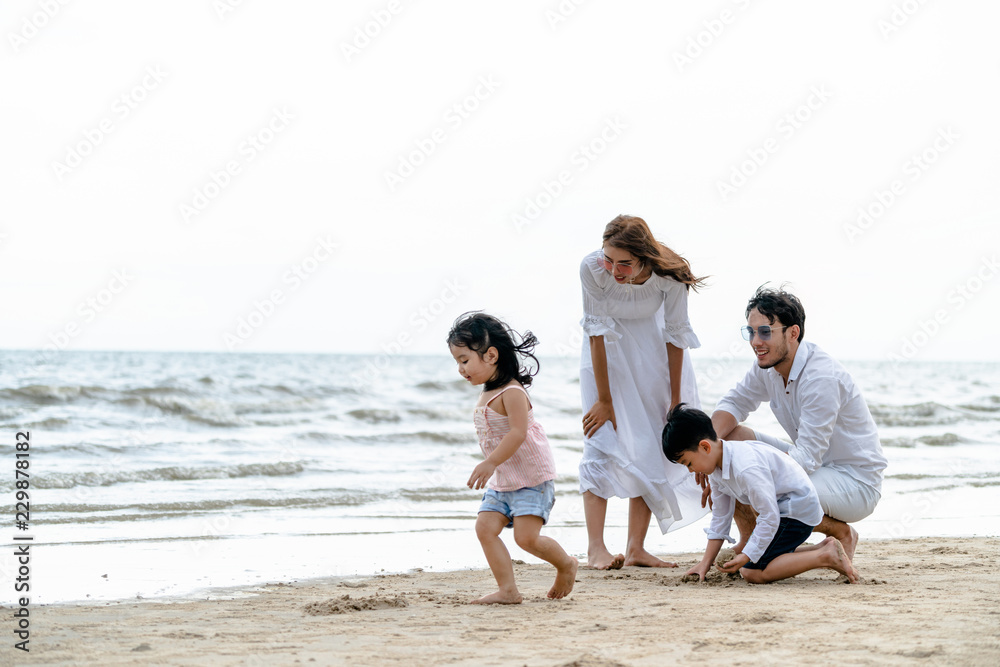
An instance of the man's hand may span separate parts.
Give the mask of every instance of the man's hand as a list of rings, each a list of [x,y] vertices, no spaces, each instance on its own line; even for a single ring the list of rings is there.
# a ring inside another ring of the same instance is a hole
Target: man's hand
[[[721,566],[717,566],[719,570],[727,574],[735,574],[745,565],[750,562],[750,558],[741,552],[733,559]]]
[[[467,483],[467,487],[478,490],[486,487],[497,466],[485,460],[475,467]]]
[[[706,502],[709,509],[712,509],[711,490],[709,475],[702,473],[695,473],[696,482],[701,486],[702,490],[701,506],[702,508],[706,507]]]

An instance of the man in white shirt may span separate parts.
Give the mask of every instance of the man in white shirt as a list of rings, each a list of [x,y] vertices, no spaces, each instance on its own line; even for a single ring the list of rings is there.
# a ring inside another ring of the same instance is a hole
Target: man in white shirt
[[[817,546],[801,546],[824,516],[816,490],[801,466],[778,450],[759,442],[722,441],[718,439],[708,415],[680,404],[670,412],[662,437],[662,448],[667,460],[686,466],[691,472],[710,476],[713,505],[713,521],[707,530],[708,542],[702,561],[686,574],[697,574],[702,581],[718,555],[724,540],[733,541],[729,534],[737,501],[753,508],[758,514],[754,530],[741,552],[718,568],[724,572],[739,573],[750,583],[766,583],[790,577],[812,569],[830,568],[846,576],[850,583],[857,583],[858,575],[839,540],[829,537]]]
[[[808,474],[818,493],[824,516],[816,530],[841,541],[852,560],[857,542],[857,532],[848,524],[861,520],[873,512],[880,498],[883,473],[887,463],[882,451],[876,426],[863,396],[844,367],[814,344],[803,341],[805,313],[800,301],[788,292],[760,287],[749,302],[746,309],[747,325],[743,330],[756,356],[756,363],[741,381],[720,400],[711,419],[720,439],[762,441],[789,454]],[[740,423],[764,401],[768,401],[772,411],[792,442],[788,443],[770,435],[756,432]],[[740,549],[753,529],[753,514],[744,507],[737,507],[736,518],[741,536]]]

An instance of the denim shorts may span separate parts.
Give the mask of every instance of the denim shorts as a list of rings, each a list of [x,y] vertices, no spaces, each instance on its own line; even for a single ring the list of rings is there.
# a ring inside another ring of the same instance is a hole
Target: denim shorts
[[[513,517],[520,516],[537,516],[543,519],[543,524],[547,523],[550,513],[555,501],[554,494],[554,481],[550,480],[538,486],[521,488],[513,491],[496,491],[490,488],[484,493],[481,506],[477,512],[498,512],[509,518],[508,528],[513,527]]]
[[[813,532],[813,527],[797,520],[787,517],[781,517],[777,531],[768,547],[756,563],[749,562],[742,567],[750,569],[764,570],[771,561],[783,554],[794,552],[796,548],[805,542]]]

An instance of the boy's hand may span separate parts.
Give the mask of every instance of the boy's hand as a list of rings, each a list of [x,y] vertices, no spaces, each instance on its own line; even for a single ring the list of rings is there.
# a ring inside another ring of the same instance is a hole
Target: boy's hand
[[[717,566],[720,571],[729,574],[735,574],[745,565],[750,562],[750,558],[746,554],[740,553],[733,559],[721,566]]]
[[[485,460],[475,467],[467,483],[468,487],[477,490],[486,487],[497,466]]]
[[[704,563],[700,563],[689,570],[684,576],[695,574],[699,576],[699,581],[704,581],[709,569],[710,564]]]

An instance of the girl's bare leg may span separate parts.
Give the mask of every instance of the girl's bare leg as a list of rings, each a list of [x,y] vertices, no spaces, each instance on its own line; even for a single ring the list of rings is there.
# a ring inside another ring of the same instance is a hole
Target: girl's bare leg
[[[514,577],[513,566],[508,550],[499,536],[503,529],[508,524],[508,518],[499,512],[486,512],[478,513],[476,525],[476,531],[491,570],[498,586],[498,592],[470,601],[471,604],[518,604],[522,602],[522,598],[517,588]]]
[[[514,517],[514,533],[516,543],[527,552],[552,564],[557,570],[555,582],[546,596],[553,599],[563,598],[571,592],[574,585],[578,567],[578,561],[567,554],[561,546],[553,539],[539,534],[544,522],[541,517],[529,515]]]
[[[628,540],[624,565],[629,566],[656,567],[677,567],[676,563],[663,561],[646,551],[644,547],[644,540],[653,514],[642,497],[630,498],[629,515]]]
[[[623,554],[612,555],[607,548],[604,541],[604,533],[607,505],[607,500],[588,491],[583,493],[583,502],[588,535],[588,568],[597,569],[620,569],[624,563],[625,559]]]

